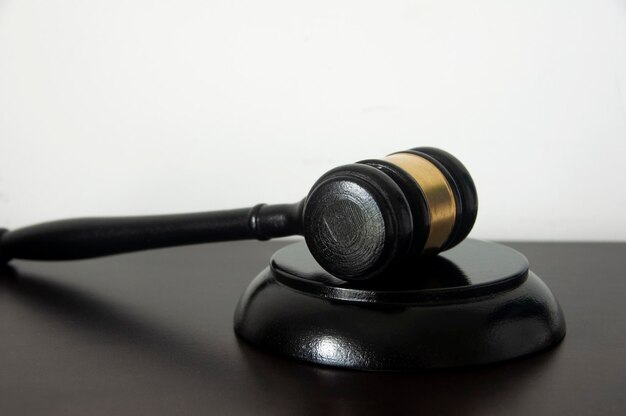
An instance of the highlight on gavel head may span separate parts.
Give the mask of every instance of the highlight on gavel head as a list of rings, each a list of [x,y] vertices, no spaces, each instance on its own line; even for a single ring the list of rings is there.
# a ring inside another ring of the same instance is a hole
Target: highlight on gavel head
[[[421,147],[392,154],[382,159],[366,160],[336,168],[323,175],[313,186],[305,201],[303,216],[303,232],[307,246],[315,259],[328,272],[344,280],[362,280],[377,277],[392,269],[416,262],[425,256],[433,255],[457,245],[468,235],[476,219],[478,202],[474,183],[468,171],[459,160],[445,151],[429,147]]]

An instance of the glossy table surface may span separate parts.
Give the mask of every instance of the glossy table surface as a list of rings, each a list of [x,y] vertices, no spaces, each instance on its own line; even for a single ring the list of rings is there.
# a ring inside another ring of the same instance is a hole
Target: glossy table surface
[[[532,270],[546,282],[562,304],[567,323],[567,336],[557,348],[519,360],[482,367],[407,373],[372,373],[316,367],[260,352],[240,341],[232,331],[232,314],[242,291],[284,242],[238,242],[159,250],[85,261],[52,263],[14,262],[14,272],[0,271],[0,415],[170,415],[174,414],[257,415],[333,414],[346,415],[381,414],[488,414],[527,415],[581,414],[626,415],[626,272],[626,244],[540,243],[509,243],[529,258]]]

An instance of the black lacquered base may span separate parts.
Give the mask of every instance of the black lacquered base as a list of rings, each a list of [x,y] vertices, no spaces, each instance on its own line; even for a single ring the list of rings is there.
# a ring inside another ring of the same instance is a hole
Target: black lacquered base
[[[558,343],[565,334],[565,322],[560,306],[546,285],[533,273],[529,271],[527,259],[517,251],[502,245],[470,239],[411,270],[397,271],[394,276],[373,282],[344,282],[328,274],[314,260],[303,242],[293,244],[275,252],[270,265],[257,276],[242,296],[235,314],[235,331],[241,338],[262,349],[316,364],[364,370],[392,371],[474,365],[497,362],[536,352]]]

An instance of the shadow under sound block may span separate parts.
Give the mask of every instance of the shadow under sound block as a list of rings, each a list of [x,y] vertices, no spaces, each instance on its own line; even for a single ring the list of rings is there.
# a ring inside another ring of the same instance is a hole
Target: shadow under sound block
[[[295,243],[278,250],[271,259],[270,265],[255,278],[241,297],[235,313],[235,331],[242,339],[263,350],[320,365],[375,371],[396,371],[476,365],[498,362],[533,353],[557,344],[565,335],[565,320],[557,300],[541,279],[530,270],[527,259],[514,249],[498,244],[469,239],[456,247],[424,262],[418,266],[375,281],[348,282],[335,278],[319,266],[309,252],[304,242]]]

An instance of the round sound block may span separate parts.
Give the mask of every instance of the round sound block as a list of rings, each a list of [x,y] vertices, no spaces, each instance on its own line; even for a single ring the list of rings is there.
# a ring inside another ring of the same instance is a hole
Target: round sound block
[[[565,320],[559,304],[549,289],[529,268],[527,259],[517,251],[502,245],[469,239],[454,248],[409,269],[396,271],[393,275],[369,282],[344,282],[327,273],[316,263],[303,241],[287,246],[275,252],[269,267],[258,275],[243,294],[235,312],[235,331],[240,337],[261,349],[315,364],[364,370],[393,371],[475,365],[496,362],[526,355],[549,347],[559,342],[565,336]]]

